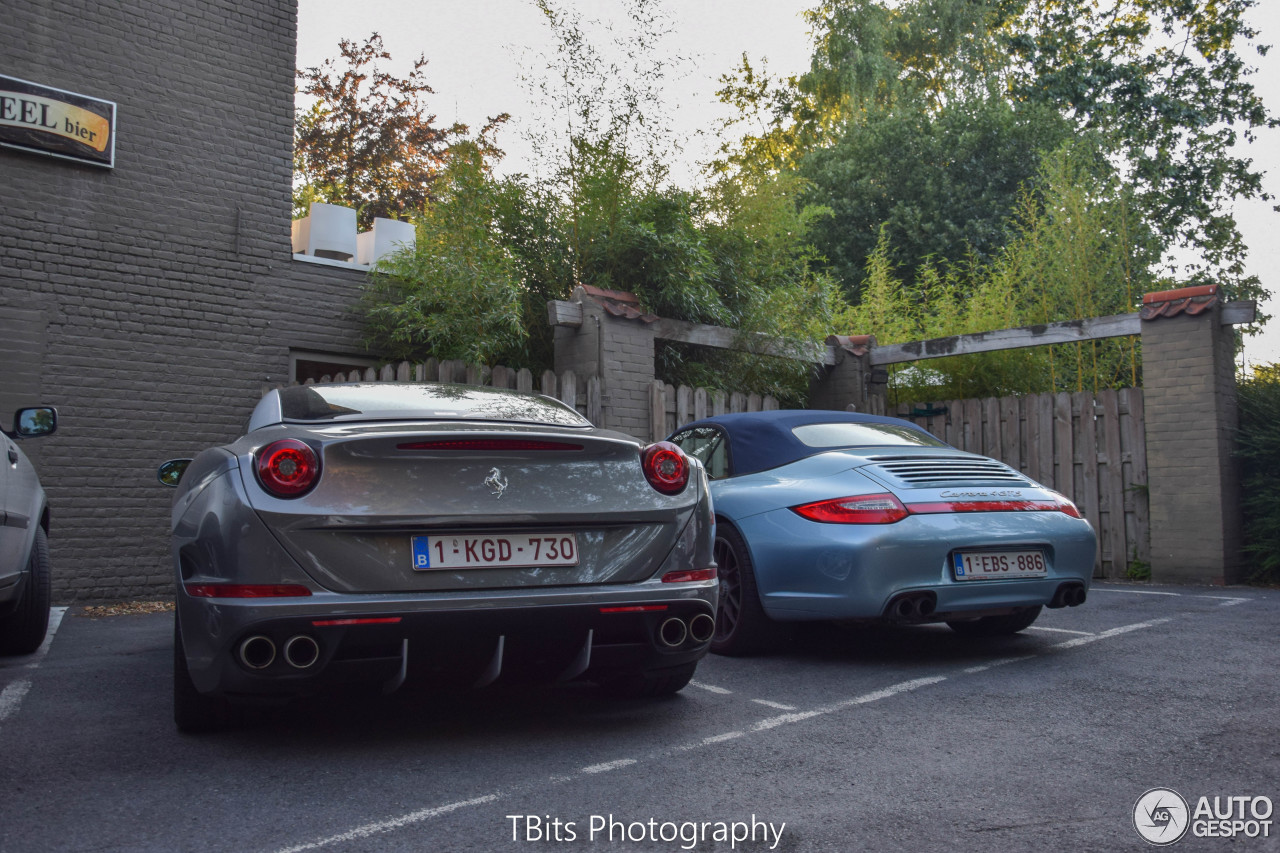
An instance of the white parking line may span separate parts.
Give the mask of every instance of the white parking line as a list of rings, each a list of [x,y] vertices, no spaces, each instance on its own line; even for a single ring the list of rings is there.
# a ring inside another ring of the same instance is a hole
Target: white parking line
[[[1073,648],[1133,631],[1157,626],[1172,621],[1171,616],[1140,623],[1110,629],[1095,635],[1068,640],[1054,645],[1053,648],[1060,649],[1066,649]]]
[[[15,713],[16,713],[23,699],[27,694],[31,686],[31,682],[28,678],[9,683],[0,694],[0,724]]]
[[[1127,589],[1092,586],[1091,591],[1164,596],[1201,598],[1221,601],[1223,606],[1232,606],[1253,600],[1248,597],[1222,596],[1203,594],[1188,594],[1164,591]]]
[[[1039,656],[1035,654],[1028,654],[1028,655],[999,659],[980,665],[964,669],[963,672],[967,674],[973,674],[994,668],[1011,664],[1027,660]]]
[[[635,759],[620,759],[613,761],[589,766],[582,768],[581,772],[585,774],[596,774],[610,771],[638,763]]]
[[[690,681],[689,685],[712,693],[724,695],[730,695],[734,692],[724,688],[695,681]]]
[[[1088,636],[1093,636],[1092,632],[1057,628],[1042,626],[1036,626],[1032,625],[1028,630],[1044,631],[1048,632],[1063,633]]]
[[[736,730],[706,737],[698,741],[663,749],[643,757],[646,762],[668,758],[674,754],[703,748],[776,728],[878,701],[947,681],[950,676],[938,675],[914,679],[814,709],[779,715],[758,721],[746,731]],[[366,824],[348,832],[278,851],[278,853],[297,853],[390,831],[418,823],[463,808],[495,802],[504,797],[504,793],[496,792],[489,795],[414,812],[400,817]],[[1068,649],[1170,622],[1172,618],[1162,618],[1112,629],[1092,635],[1075,638],[1053,645],[1051,649]],[[639,759],[626,758],[582,768],[576,775],[551,777],[553,783],[567,782],[583,777],[639,764]],[[1038,653],[996,660],[983,665],[964,669],[963,673],[977,673],[991,668],[1042,656]],[[518,787],[513,791],[535,790],[546,783],[542,780]],[[732,693],[728,690],[689,682],[715,693]]]
[[[17,713],[23,700],[31,689],[32,682],[30,677],[25,677],[11,683],[0,692],[0,724]],[[21,666],[25,669],[35,669],[47,654],[51,644],[66,611],[67,607],[55,607],[50,610],[49,622],[44,641],[32,655],[14,662],[10,665]]]
[[[473,799],[417,811],[397,818],[365,825],[341,834],[332,836],[313,842],[284,849],[279,853],[298,853],[334,844],[368,837],[427,820],[462,808],[494,802],[500,798],[501,794],[492,794]]]
[[[759,698],[750,700],[756,703],[779,710],[790,711],[796,710],[794,706],[787,705]]]
[[[745,733],[741,731],[735,731],[704,738],[701,744],[709,745],[734,739],[743,736]]]

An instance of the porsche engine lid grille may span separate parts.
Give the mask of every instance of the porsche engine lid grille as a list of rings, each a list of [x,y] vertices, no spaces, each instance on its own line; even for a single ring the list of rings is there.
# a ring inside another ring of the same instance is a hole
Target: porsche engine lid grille
[[[976,458],[934,457],[896,457],[882,460],[868,467],[868,471],[900,488],[919,488],[962,485],[985,485],[989,484],[1031,486],[1031,482],[1019,472],[995,460]]]

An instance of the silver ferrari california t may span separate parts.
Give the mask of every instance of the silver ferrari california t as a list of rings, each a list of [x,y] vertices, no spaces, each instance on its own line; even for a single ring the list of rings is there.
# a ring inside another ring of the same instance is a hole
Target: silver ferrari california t
[[[959,634],[985,636],[1015,633],[1031,625],[1044,607],[1078,606],[1086,600],[1096,552],[1096,534],[1071,501],[996,460],[955,449],[906,420],[833,411],[776,411],[717,416],[678,428],[669,441],[703,463],[710,478],[716,519],[715,552],[721,588],[713,652],[744,655],[765,646],[776,620],[878,620],[905,623],[945,622]]]
[[[667,442],[645,446],[625,435],[596,428],[573,409],[553,399],[490,388],[435,384],[355,383],[291,387],[270,391],[259,401],[241,439],[161,466],[160,480],[177,486],[172,509],[172,554],[177,578],[174,654],[175,721],[183,731],[221,727],[236,703],[277,701],[330,688],[393,691],[407,681],[467,686],[526,680],[591,680],[622,695],[662,695],[683,689],[711,641],[718,588],[712,553],[713,524],[705,472]]]

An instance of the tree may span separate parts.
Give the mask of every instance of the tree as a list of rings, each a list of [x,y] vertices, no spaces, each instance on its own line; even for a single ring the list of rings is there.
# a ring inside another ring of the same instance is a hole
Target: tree
[[[1135,311],[1142,294],[1157,285],[1158,240],[1136,215],[1133,190],[1108,169],[1103,151],[1087,139],[1068,143],[1043,158],[1036,182],[1040,190],[1022,193],[1010,243],[986,264],[973,257],[943,269],[926,262],[912,280],[901,277],[893,264],[885,228],[868,262],[863,299],[843,318],[843,326],[875,334],[881,343],[894,343]],[[1005,351],[926,361],[895,372],[892,390],[898,400],[948,399],[1139,385],[1137,341],[1128,338]]]
[[[989,263],[1014,236],[1013,215],[1023,189],[1033,186],[1043,154],[1067,140],[1072,128],[1055,112],[1034,104],[1013,105],[1001,98],[981,95],[931,107],[921,99],[900,97],[893,106],[873,106],[832,145],[816,149],[802,160],[798,169],[812,184],[806,200],[831,209],[831,216],[816,221],[812,240],[831,270],[856,300],[869,257],[884,235],[897,273],[912,281],[923,264],[957,264],[973,258]]]
[[[394,359],[461,359],[477,363],[519,360],[527,333],[518,265],[494,228],[503,192],[485,169],[483,152],[475,145],[455,144],[437,181],[437,199],[424,207],[417,220],[416,245],[379,262],[372,273],[361,302],[370,349]]]
[[[903,122],[913,107],[935,122],[955,105],[999,97],[1019,113],[1032,104],[1057,114],[1076,133],[1097,133],[1133,185],[1136,209],[1158,236],[1166,258],[1173,249],[1189,250],[1197,258],[1180,271],[1194,281],[1211,280],[1224,285],[1233,298],[1262,298],[1266,292],[1242,271],[1245,248],[1228,206],[1236,199],[1263,197],[1260,174],[1229,148],[1239,137],[1250,141],[1257,128],[1277,126],[1248,79],[1253,72],[1241,54],[1258,36],[1243,23],[1243,15],[1257,0],[1109,0],[906,0],[893,4],[871,0],[826,0],[808,14],[816,47],[810,71],[786,81],[770,80],[746,63],[725,82],[722,97],[765,126],[728,153],[725,168],[782,168],[800,164],[810,155],[894,117]],[[855,235],[864,244],[881,223],[872,209]],[[868,182],[884,177],[883,169],[864,171]]]
[[[375,32],[362,45],[345,39],[340,42],[341,64],[330,58],[319,66],[297,71],[302,94],[317,98],[314,104],[300,115],[295,126],[295,216],[305,215],[314,200],[356,207],[360,226],[367,227],[375,217],[408,218],[431,198],[433,186],[446,161],[449,147],[465,139],[469,127],[459,122],[447,127],[436,126],[436,116],[426,112],[425,97],[434,93],[425,78],[426,58],[420,55],[408,76],[400,79],[381,69],[379,62],[392,59]],[[487,157],[501,156],[490,136],[508,117],[506,113],[489,119],[474,143]]]

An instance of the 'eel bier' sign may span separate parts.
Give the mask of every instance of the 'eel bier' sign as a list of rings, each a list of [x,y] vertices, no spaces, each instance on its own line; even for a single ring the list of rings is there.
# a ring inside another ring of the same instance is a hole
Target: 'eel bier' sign
[[[0,75],[0,146],[9,147],[109,168],[114,167],[116,105],[112,102],[97,99]]]

